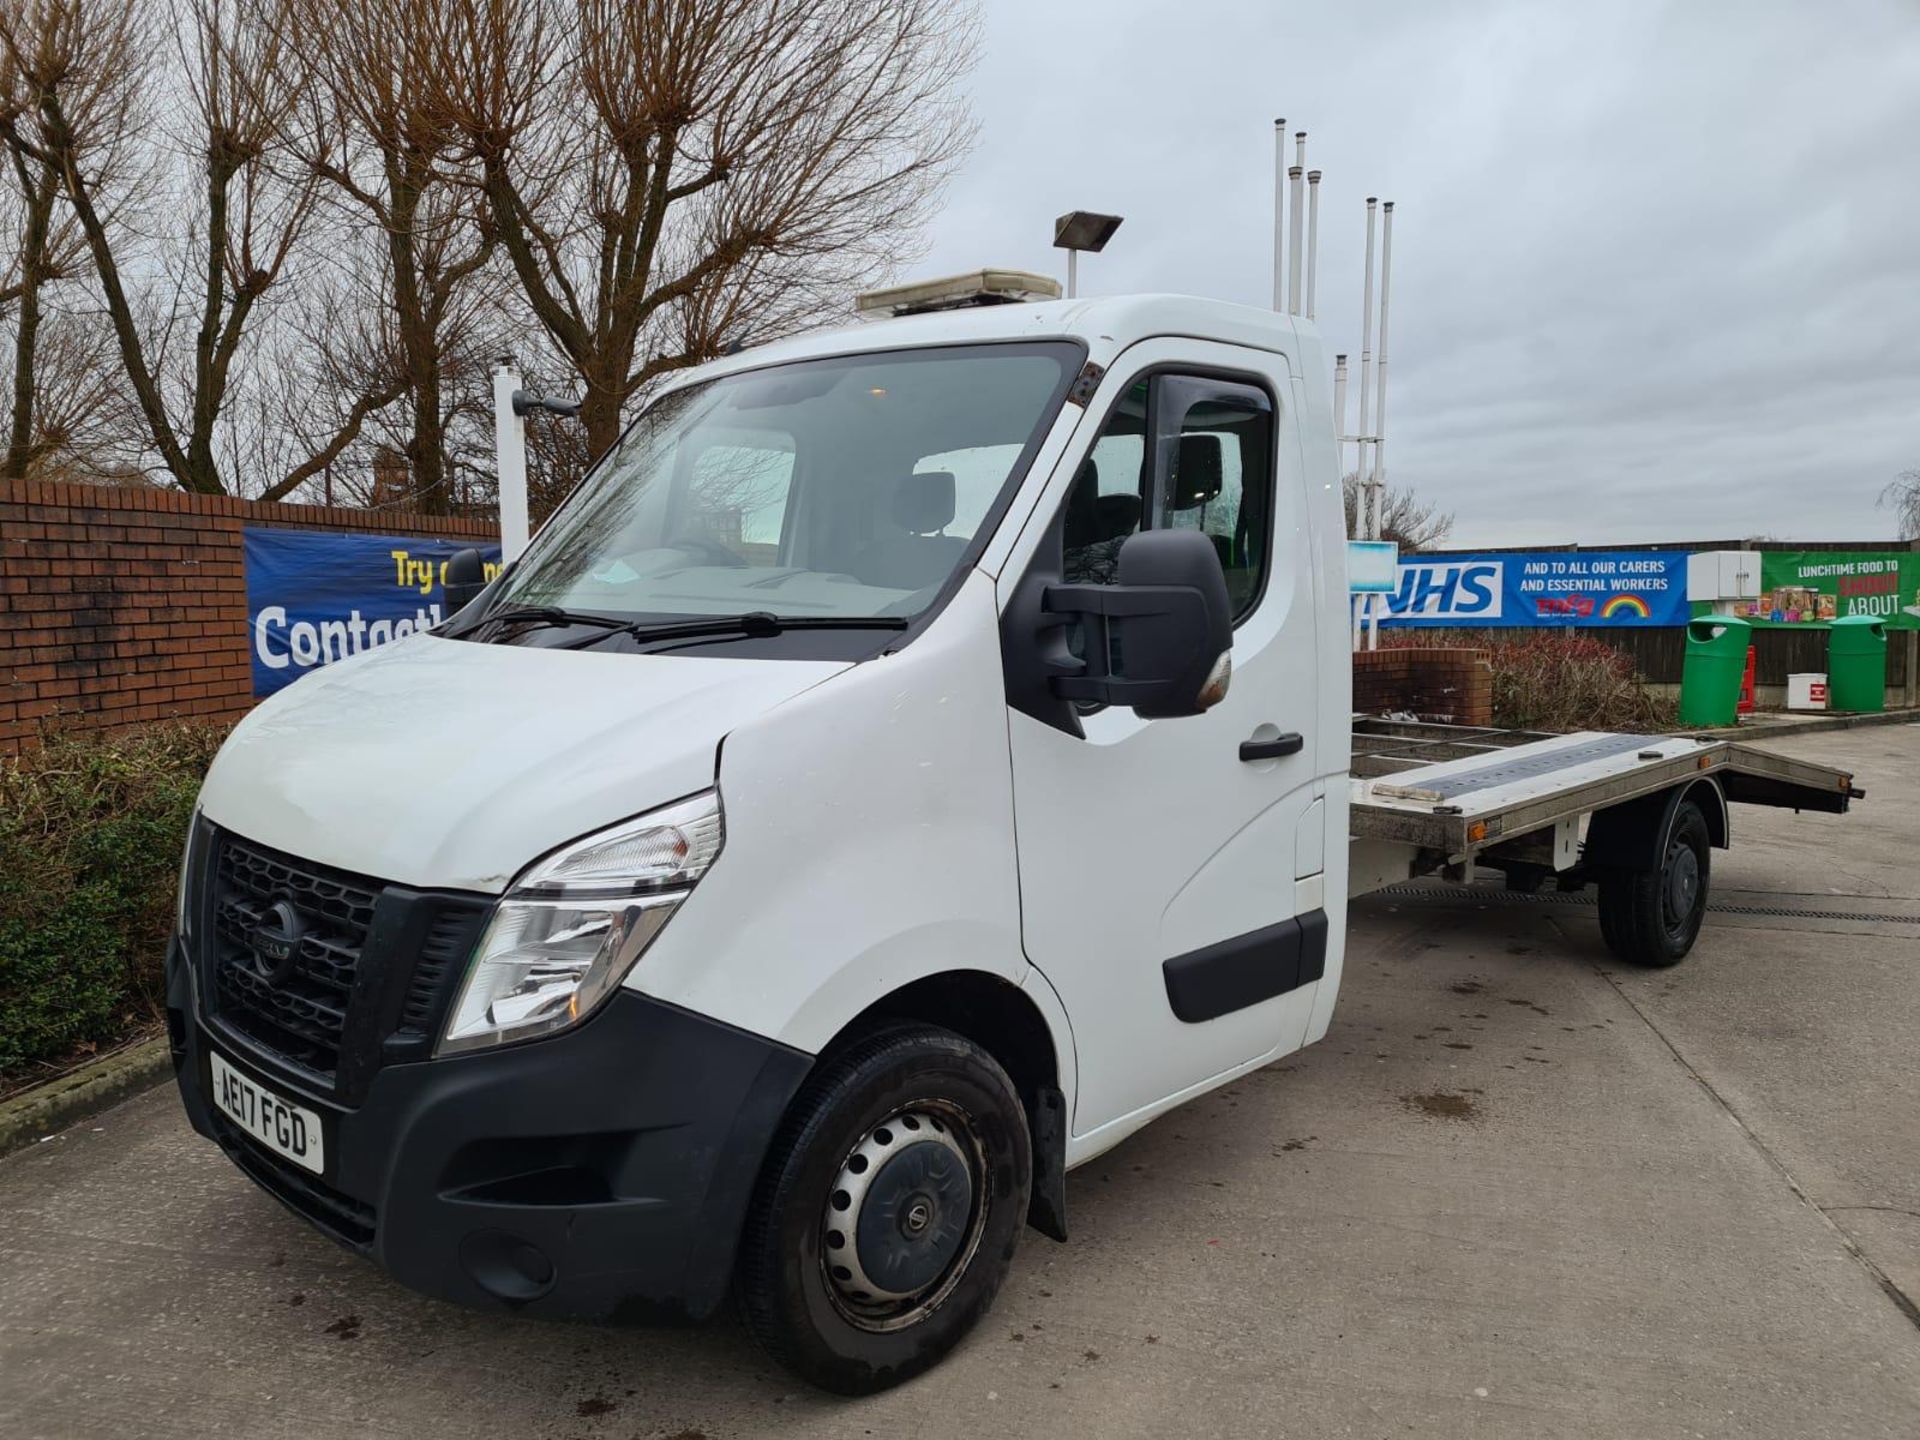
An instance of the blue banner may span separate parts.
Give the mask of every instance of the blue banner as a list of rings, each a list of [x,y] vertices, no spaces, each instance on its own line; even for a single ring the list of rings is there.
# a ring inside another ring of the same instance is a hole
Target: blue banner
[[[406,537],[246,527],[243,538],[254,696],[260,698],[275,693],[309,670],[431,627],[443,619],[441,592],[446,562],[463,548],[479,548],[489,579],[500,565],[498,544],[470,547],[460,542]]]
[[[1690,615],[1686,595],[1686,553],[1673,551],[1572,551],[1419,555],[1402,558],[1384,622],[1422,626],[1481,627],[1646,627],[1686,625]]]

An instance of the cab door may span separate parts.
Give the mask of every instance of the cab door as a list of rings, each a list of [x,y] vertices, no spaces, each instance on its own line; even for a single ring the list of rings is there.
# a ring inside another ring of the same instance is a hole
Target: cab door
[[[1106,375],[1087,414],[1094,438],[1070,450],[1041,503],[1001,581],[1008,594],[1026,575],[1058,573],[1066,584],[1111,584],[1120,546],[1143,527],[1197,528],[1215,543],[1236,613],[1230,687],[1222,702],[1198,716],[1143,721],[1127,708],[1008,707],[1024,941],[1027,956],[1059,994],[1070,1016],[1079,1071],[1072,1129],[1077,1138],[1186,1092],[1233,1068],[1301,1045],[1325,954],[1326,918],[1319,912],[1320,812],[1314,808],[1316,644],[1307,510],[1285,357],[1169,339],[1132,347]]]

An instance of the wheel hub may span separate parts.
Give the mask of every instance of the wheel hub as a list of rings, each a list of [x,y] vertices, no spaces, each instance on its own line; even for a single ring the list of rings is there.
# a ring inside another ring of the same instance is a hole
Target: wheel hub
[[[926,1297],[953,1268],[973,1227],[975,1172],[955,1118],[917,1109],[891,1116],[868,1132],[845,1160],[830,1194],[825,1219],[825,1262],[835,1290],[846,1300],[862,1308],[910,1306]]]
[[[1673,922],[1681,922],[1691,915],[1699,890],[1699,865],[1697,856],[1691,847],[1682,845],[1670,856],[1666,888],[1668,915]]]

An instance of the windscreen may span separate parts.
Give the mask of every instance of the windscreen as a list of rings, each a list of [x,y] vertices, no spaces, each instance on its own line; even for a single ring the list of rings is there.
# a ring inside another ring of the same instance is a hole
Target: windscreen
[[[667,395],[643,414],[542,532],[488,607],[549,606],[609,616],[669,619],[762,612],[781,616],[914,617],[933,602],[1025,463],[1059,404],[1081,352],[1069,343],[1043,343],[889,352],[790,364],[729,376]]]

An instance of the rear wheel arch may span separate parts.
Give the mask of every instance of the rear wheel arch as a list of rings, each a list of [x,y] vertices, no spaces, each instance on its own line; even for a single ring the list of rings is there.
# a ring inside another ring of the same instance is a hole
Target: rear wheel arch
[[[1700,808],[1706,821],[1711,847],[1725,849],[1730,845],[1730,826],[1726,800],[1716,777],[1702,776],[1593,814],[1583,849],[1583,860],[1588,869],[1644,870],[1658,868],[1674,818],[1684,803],[1691,801]]]
[[[1711,847],[1719,849],[1729,849],[1731,841],[1730,816],[1726,799],[1718,781],[1710,777],[1701,777],[1685,788],[1681,797],[1698,805],[1706,819]]]

